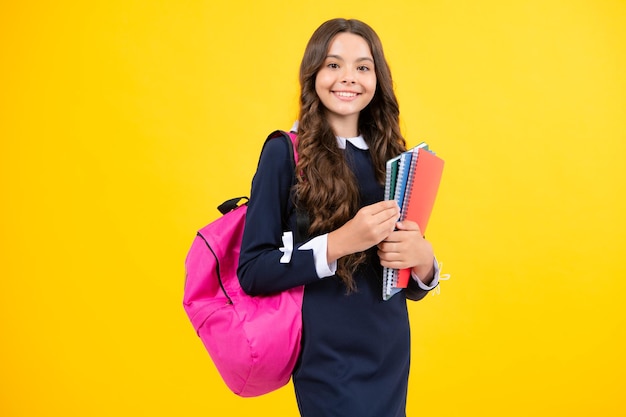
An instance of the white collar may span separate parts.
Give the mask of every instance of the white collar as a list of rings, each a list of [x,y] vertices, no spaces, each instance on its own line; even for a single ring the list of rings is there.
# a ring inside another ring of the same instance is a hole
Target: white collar
[[[337,141],[339,149],[346,149],[346,142],[350,142],[353,145],[359,149],[364,150],[368,150],[369,148],[362,135],[356,137],[350,138],[341,137],[337,136]],[[290,130],[296,132],[298,127],[298,121],[295,122]]]
[[[337,143],[340,149],[345,149],[346,147],[347,142],[349,142],[353,145],[359,149],[364,150],[368,150],[369,148],[362,135],[358,135],[360,136],[349,138],[348,138],[337,136]]]

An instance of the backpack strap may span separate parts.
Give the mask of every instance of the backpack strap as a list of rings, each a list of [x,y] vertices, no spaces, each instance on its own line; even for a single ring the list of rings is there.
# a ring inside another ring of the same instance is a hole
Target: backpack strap
[[[288,132],[278,130],[271,133],[268,137],[266,141],[274,138],[281,137],[286,138],[285,143],[287,144],[291,143],[289,152],[293,174],[292,187],[295,186],[297,181],[295,173],[296,166],[299,159],[298,150],[298,141],[296,132],[292,131]],[[309,229],[310,223],[308,213],[305,211],[297,207],[295,203],[295,197],[292,192],[292,204],[296,212],[296,227],[294,239],[296,243],[303,242],[309,237]]]
[[[242,200],[246,200],[241,204],[246,204],[249,200],[247,196],[243,196],[227,200],[218,206],[218,210],[223,214],[225,214],[239,207],[240,206],[239,202]]]

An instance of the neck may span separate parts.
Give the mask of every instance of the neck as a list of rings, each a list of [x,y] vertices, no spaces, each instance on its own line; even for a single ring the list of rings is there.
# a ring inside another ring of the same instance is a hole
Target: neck
[[[346,138],[350,138],[355,137],[359,135],[358,126],[358,115],[353,116],[348,118],[342,117],[332,117],[332,115],[327,115],[328,120],[331,127],[335,135]]]

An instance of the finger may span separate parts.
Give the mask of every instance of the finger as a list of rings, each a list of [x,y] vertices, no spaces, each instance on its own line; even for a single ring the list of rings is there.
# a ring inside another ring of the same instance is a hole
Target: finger
[[[386,200],[367,206],[372,210],[372,214],[376,215],[377,214],[388,212],[388,211],[393,212],[399,212],[399,206],[395,200]]]
[[[382,257],[380,259],[380,264],[384,267],[396,269],[404,269],[409,267],[409,263],[400,260],[394,259],[386,259]]]
[[[386,240],[377,245],[379,250],[379,254],[382,253],[386,254],[395,253],[399,253],[400,249],[399,245],[397,243],[388,241]]]
[[[394,217],[390,217],[392,218],[387,219],[380,223],[378,229],[380,232],[380,241],[386,241],[389,237],[390,235],[394,233],[396,218]]]
[[[385,239],[382,243],[389,245],[395,243],[399,242],[401,241],[401,237],[400,232],[396,231],[392,231]]]
[[[399,260],[399,256],[398,254],[394,252],[390,252],[382,250],[378,250],[377,253],[380,260],[388,263],[391,262],[397,261]]]
[[[408,220],[404,220],[404,221],[397,222],[396,227],[398,230],[411,231],[417,231],[421,233],[419,225],[416,222]]]
[[[392,199],[390,200],[384,200],[377,203],[375,203],[375,205],[379,205],[384,208],[397,208],[399,207],[397,201]]]
[[[372,216],[371,218],[373,223],[381,226],[389,233],[393,232],[400,212],[392,208],[391,209],[387,209]]]

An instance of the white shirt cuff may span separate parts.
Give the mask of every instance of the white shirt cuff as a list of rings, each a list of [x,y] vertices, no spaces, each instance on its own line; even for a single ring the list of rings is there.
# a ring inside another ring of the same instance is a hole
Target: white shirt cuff
[[[327,260],[327,239],[328,235],[324,234],[316,237],[300,247],[298,250],[312,250],[317,274],[319,278],[323,278],[331,276],[336,273],[337,266],[337,262],[335,261],[329,264]]]
[[[440,276],[440,272],[439,265],[436,259],[434,259],[434,275],[433,279],[429,285],[424,284],[411,269],[411,277],[417,282],[419,287],[424,290],[429,291],[435,288],[439,283]]]

